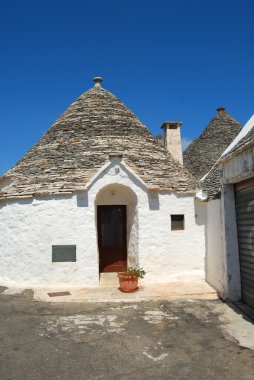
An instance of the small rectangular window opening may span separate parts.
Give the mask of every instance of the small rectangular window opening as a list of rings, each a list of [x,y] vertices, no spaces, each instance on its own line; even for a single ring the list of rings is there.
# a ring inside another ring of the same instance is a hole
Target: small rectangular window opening
[[[184,215],[182,214],[174,214],[176,215],[171,215],[171,230],[184,230]]]

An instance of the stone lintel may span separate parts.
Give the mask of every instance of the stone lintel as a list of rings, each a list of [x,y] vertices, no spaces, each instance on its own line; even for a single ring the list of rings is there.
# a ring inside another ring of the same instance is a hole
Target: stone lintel
[[[165,129],[166,128],[170,129],[174,129],[182,126],[183,122],[179,121],[165,121],[161,127],[161,128]]]

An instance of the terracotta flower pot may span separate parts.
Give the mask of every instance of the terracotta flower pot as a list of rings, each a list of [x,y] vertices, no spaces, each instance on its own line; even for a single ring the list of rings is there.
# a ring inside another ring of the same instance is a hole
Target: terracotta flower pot
[[[138,277],[134,276],[128,275],[123,272],[124,273],[118,273],[120,287],[118,288],[123,292],[128,292],[128,293],[137,291],[138,289]]]

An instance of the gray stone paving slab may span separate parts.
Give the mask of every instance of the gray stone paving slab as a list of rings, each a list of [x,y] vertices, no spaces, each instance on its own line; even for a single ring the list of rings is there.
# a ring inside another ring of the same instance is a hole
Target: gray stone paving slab
[[[245,331],[247,323],[249,335],[253,332],[253,325],[240,314],[218,300],[184,300],[150,301],[131,303],[46,303],[33,300],[33,291],[26,291],[15,295],[0,294],[0,379],[6,380],[91,379],[95,380],[112,379],[195,379],[238,379],[253,380],[254,366],[254,351],[240,346],[236,337],[226,328],[233,325],[237,331],[237,323],[231,320],[230,310],[241,322],[240,330]]]

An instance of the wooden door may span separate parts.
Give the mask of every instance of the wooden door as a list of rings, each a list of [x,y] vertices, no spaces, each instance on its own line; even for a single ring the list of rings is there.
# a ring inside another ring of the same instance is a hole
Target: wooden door
[[[124,270],[127,268],[127,257],[126,234],[126,206],[120,205],[113,205],[111,206],[97,206],[97,218],[99,257],[99,268],[100,272],[116,272]]]

